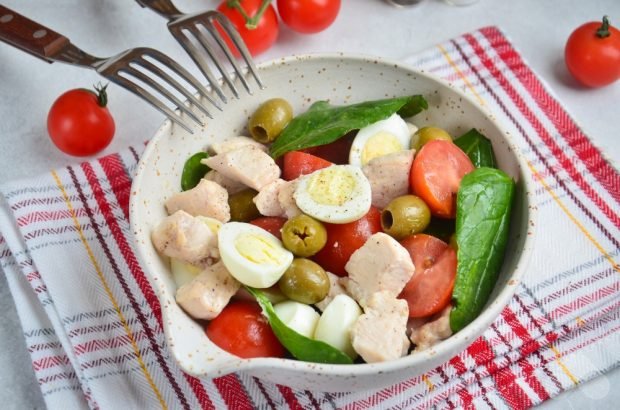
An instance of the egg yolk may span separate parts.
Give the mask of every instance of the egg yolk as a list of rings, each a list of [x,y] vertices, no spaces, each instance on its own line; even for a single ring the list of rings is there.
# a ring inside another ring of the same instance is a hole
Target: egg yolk
[[[371,159],[403,150],[402,145],[396,136],[388,132],[382,131],[369,138],[364,146],[361,156],[362,165],[366,165]]]
[[[338,168],[334,168],[330,167],[311,175],[307,185],[307,192],[315,202],[325,205],[329,205],[340,206],[352,199],[353,194],[356,184],[356,180],[350,173]]]
[[[284,263],[286,255],[284,249],[280,247],[270,239],[255,233],[241,233],[235,240],[235,247],[239,254],[249,261],[260,265],[269,264],[278,265]]]

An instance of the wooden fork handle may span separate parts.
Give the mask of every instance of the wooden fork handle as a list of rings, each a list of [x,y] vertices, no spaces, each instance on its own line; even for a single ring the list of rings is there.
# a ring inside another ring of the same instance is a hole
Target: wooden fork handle
[[[0,40],[12,45],[46,61],[53,62],[50,58],[70,42],[68,39],[52,30],[13,11],[0,4]]]

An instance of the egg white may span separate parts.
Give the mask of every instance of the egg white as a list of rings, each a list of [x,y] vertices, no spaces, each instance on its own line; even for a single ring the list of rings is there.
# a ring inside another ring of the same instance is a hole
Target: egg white
[[[357,356],[357,352],[353,348],[350,335],[352,326],[362,314],[362,310],[355,300],[344,294],[339,294],[330,302],[321,315],[315,329],[314,335],[314,339],[322,341],[342,351],[354,360]]]
[[[293,259],[293,254],[284,248],[280,240],[262,228],[248,223],[238,222],[228,222],[219,229],[218,236],[218,245],[222,261],[232,276],[245,285],[257,288],[266,288],[275,284],[290,265]]]
[[[404,150],[409,149],[412,132],[406,122],[396,113],[386,119],[378,121],[360,129],[353,140],[349,155],[349,164],[361,167],[366,164],[372,159],[377,157]]]
[[[355,221],[367,213],[371,205],[371,187],[368,180],[359,167],[348,165],[333,165],[300,177],[293,196],[297,206],[306,214],[324,222],[340,224]]]

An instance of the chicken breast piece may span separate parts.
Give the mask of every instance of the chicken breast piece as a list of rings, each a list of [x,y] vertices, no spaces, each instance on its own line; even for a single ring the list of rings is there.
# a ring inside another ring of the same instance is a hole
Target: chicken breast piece
[[[190,263],[195,264],[209,264],[209,260],[219,258],[219,254],[217,244],[217,236],[206,223],[182,210],[180,210],[168,216],[156,226],[151,235],[151,239],[156,249],[163,255]]]
[[[268,148],[265,144],[260,143],[249,137],[243,136],[236,136],[234,137],[230,137],[225,139],[220,142],[213,143],[210,147],[210,151],[216,154],[220,154],[234,150],[241,147],[247,146],[251,146],[261,150],[268,153]]]
[[[408,194],[409,190],[409,176],[414,156],[414,150],[406,150],[374,158],[365,165],[362,169],[370,183],[372,195],[372,205],[381,209],[386,207],[392,200],[399,196]]]
[[[301,209],[298,207],[294,198],[294,193],[297,187],[298,183],[298,179],[294,179],[296,180],[286,181],[280,188],[278,195],[278,200],[283,211],[283,216],[289,219],[302,213]]]
[[[284,180],[279,178],[264,187],[253,199],[253,201],[261,215],[268,216],[283,216],[285,213],[278,198],[281,188],[288,183]]]
[[[204,177],[204,179],[212,181],[218,184],[224,188],[228,193],[230,195],[237,193],[247,188],[244,184],[238,181],[229,178],[214,170],[210,170]]]
[[[358,319],[351,329],[351,339],[354,350],[368,363],[373,363],[397,359],[407,354],[410,344],[409,340],[406,335],[408,315],[408,305],[406,301],[395,297],[388,291],[380,291],[372,294],[363,313]]]
[[[265,152],[253,146],[245,145],[238,148],[204,159],[203,163],[227,177],[240,182],[247,186],[259,191],[268,184],[276,180],[280,177],[280,169],[273,159]]]
[[[221,261],[207,268],[194,279],[177,290],[176,295],[177,302],[192,318],[209,320],[216,317],[228,303],[230,299],[240,288],[240,283],[233,277],[230,274]]]
[[[387,291],[392,297],[397,297],[413,275],[415,268],[408,251],[393,238],[381,231],[372,235],[365,244],[354,252],[345,266],[349,278],[342,278],[341,281],[349,293],[361,306],[365,307],[371,295],[380,291]]]
[[[222,222],[226,222],[230,220],[230,208],[228,202],[228,192],[221,186],[215,182],[202,178],[196,187],[186,191],[175,194],[165,202],[165,206],[169,214],[173,214],[179,210],[183,210],[193,216],[205,216],[214,218]]]
[[[423,324],[409,322],[408,326],[411,332],[409,337],[411,341],[415,346],[415,351],[421,351],[429,348],[441,341],[446,339],[452,335],[452,332],[449,321],[450,312],[452,308],[450,304],[445,308],[435,317]]]
[[[330,284],[330,288],[328,293],[326,297],[321,301],[314,304],[322,313],[327,306],[337,295],[344,294],[349,296],[346,290],[340,282],[340,277],[326,270],[329,280]]]

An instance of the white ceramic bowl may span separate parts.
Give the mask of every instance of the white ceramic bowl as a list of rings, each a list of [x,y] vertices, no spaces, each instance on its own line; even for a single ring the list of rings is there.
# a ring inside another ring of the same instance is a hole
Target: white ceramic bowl
[[[329,391],[351,391],[357,389],[377,388],[416,376],[437,366],[463,350],[490,325],[511,298],[527,264],[532,244],[533,212],[530,202],[531,180],[527,167],[505,133],[492,116],[470,98],[448,84],[398,63],[360,56],[334,55],[292,56],[261,65],[260,72],[266,88],[250,96],[243,94],[241,99],[233,99],[207,123],[203,130],[192,135],[166,121],[153,137],[142,156],[132,188],[130,218],[138,256],[161,302],[164,326],[170,352],[185,372],[202,377],[216,377],[239,371],[296,388]],[[219,139],[239,135],[247,135],[246,126],[249,116],[260,103],[268,98],[283,97],[292,104],[296,113],[302,113],[316,100],[328,100],[333,104],[346,104],[410,94],[424,94],[429,102],[429,109],[415,117],[415,125],[436,124],[446,129],[453,135],[460,135],[474,126],[491,139],[500,168],[517,180],[517,190],[508,249],[499,280],[488,304],[480,316],[464,329],[433,348],[392,361],[376,364],[328,365],[273,358],[241,359],[223,351],[210,342],[201,326],[182,311],[175,301],[175,286],[166,260],[159,256],[151,243],[150,232],[166,216],[163,204],[166,198],[179,190],[180,176],[184,162],[189,156]]]

